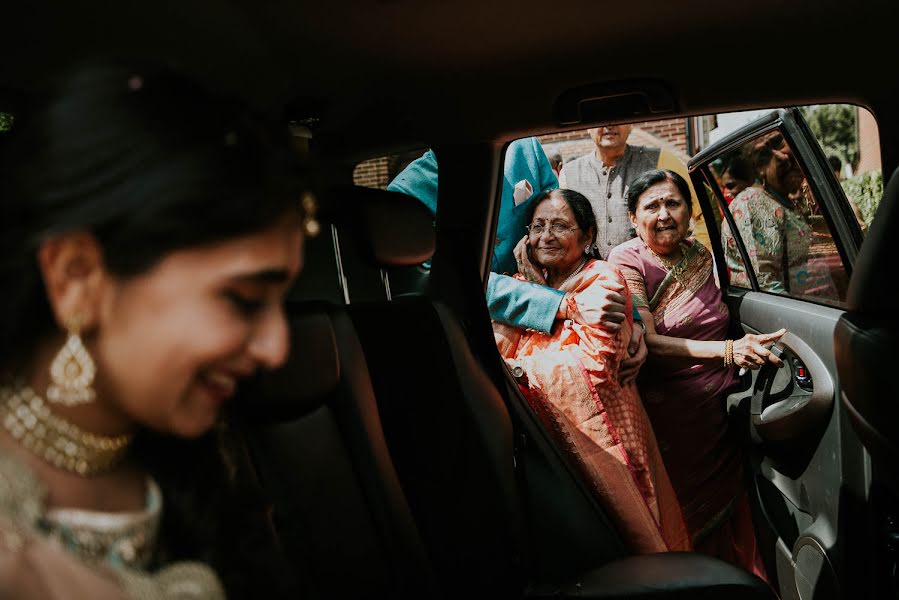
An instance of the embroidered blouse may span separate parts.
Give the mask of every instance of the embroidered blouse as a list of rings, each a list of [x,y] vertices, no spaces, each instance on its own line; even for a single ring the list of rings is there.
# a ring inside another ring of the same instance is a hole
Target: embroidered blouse
[[[37,553],[52,551],[52,547],[60,548],[70,555],[78,558],[87,569],[95,570],[98,577],[88,574],[77,578],[80,585],[86,580],[108,584],[103,578],[116,580],[127,598],[202,600],[222,600],[226,597],[220,582],[210,567],[201,563],[189,562],[174,563],[152,574],[146,572],[155,550],[162,508],[162,496],[157,484],[148,477],[146,505],[140,511],[112,513],[68,508],[46,508],[46,490],[30,469],[7,453],[0,451],[0,563],[19,553],[19,562],[26,562]],[[27,541],[39,537],[38,550],[28,550]],[[0,586],[5,589],[5,583],[0,576]]]

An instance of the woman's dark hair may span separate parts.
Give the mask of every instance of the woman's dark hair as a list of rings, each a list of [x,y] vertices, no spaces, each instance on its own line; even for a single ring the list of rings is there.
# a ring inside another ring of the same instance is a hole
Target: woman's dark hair
[[[286,129],[271,128],[239,107],[209,95],[184,78],[157,70],[135,70],[106,65],[75,69],[38,93],[33,107],[15,116],[13,127],[0,142],[0,279],[8,284],[0,298],[0,370],[21,368],[38,342],[56,329],[37,262],[38,247],[48,238],[71,230],[93,233],[102,249],[106,269],[125,278],[145,272],[172,251],[208,244],[266,229],[292,210],[299,212],[301,181],[289,149]],[[158,480],[165,497],[160,543],[167,557],[208,561],[224,580],[230,598],[250,595],[262,584],[285,580],[274,572],[279,559],[272,540],[265,541],[265,507],[236,482],[223,460],[216,431],[195,440],[183,440],[141,431],[134,445],[134,458]],[[255,536],[249,545],[242,540],[245,535]]]
[[[733,178],[749,182],[753,182],[756,178],[752,165],[746,158],[742,152],[737,151],[729,155],[724,164],[724,166],[721,170],[722,175],[729,172]]]
[[[530,204],[525,212],[526,223],[531,224],[537,208],[542,202],[555,195],[563,199],[567,204],[574,215],[576,223],[583,233],[588,236],[591,228],[593,229],[593,239],[590,240],[591,246],[595,241],[597,226],[596,218],[590,201],[582,194],[574,190],[561,188],[541,192]]]
[[[16,116],[15,125],[0,143],[0,209],[3,215],[0,239],[0,281],[15,282],[0,298],[0,367],[7,367],[14,356],[29,355],[30,347],[52,330],[53,323],[36,262],[37,249],[47,237],[73,230],[93,233],[103,250],[106,269],[121,277],[140,274],[172,251],[219,241],[266,228],[299,203],[300,186],[288,151],[286,129],[277,133],[235,106],[206,94],[190,82],[170,73],[105,66],[76,69],[40,95],[34,108]]]
[[[639,198],[650,188],[666,181],[673,183],[680,194],[684,199],[688,207],[692,207],[692,200],[689,186],[685,179],[680,175],[673,171],[665,169],[655,169],[646,172],[630,184],[627,194],[627,200],[628,210],[631,214],[635,213],[639,202]]]

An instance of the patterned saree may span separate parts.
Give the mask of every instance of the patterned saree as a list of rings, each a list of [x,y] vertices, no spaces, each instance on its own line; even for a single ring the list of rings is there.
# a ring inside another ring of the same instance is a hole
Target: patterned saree
[[[520,384],[530,404],[547,429],[578,467],[633,552],[644,553],[691,549],[681,510],[662,461],[653,431],[635,386],[621,387],[618,383],[618,369],[621,359],[626,356],[631,329],[631,303],[629,297],[625,311],[629,318],[620,331],[612,332],[596,327],[586,327],[573,320],[558,321],[550,335],[494,323],[494,333],[500,352],[515,372],[520,368]],[[607,280],[625,283],[617,269],[602,261],[590,260],[577,275],[566,281],[561,290],[577,295]]]
[[[689,359],[664,359],[651,356],[642,369],[638,383],[668,471],[682,506],[688,529],[697,550],[720,557],[764,577],[764,570],[758,557],[744,478],[743,457],[738,441],[729,429],[723,396],[737,383],[736,373],[719,362],[695,362]],[[682,243],[683,260],[668,270],[638,237],[614,249],[609,259],[620,268],[626,279],[635,305],[651,310],[656,333],[666,336],[697,340],[725,340],[729,329],[729,312],[715,279],[712,256],[702,245],[690,239]]]

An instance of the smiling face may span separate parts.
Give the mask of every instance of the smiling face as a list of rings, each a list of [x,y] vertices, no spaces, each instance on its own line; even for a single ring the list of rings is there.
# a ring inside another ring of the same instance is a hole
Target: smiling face
[[[664,256],[676,250],[679,243],[687,237],[690,218],[690,207],[673,182],[665,180],[648,188],[638,199],[635,213],[630,214],[631,221],[639,237],[656,253]]]
[[[213,425],[224,402],[233,395],[237,382],[261,368],[275,368],[285,361],[288,350],[288,329],[282,305],[284,293],[301,268],[302,235],[296,218],[289,218],[266,230],[221,243],[173,252],[144,274],[121,281],[109,275],[97,308],[97,322],[89,342],[97,363],[97,399],[135,423],[160,431],[186,437],[201,435]]]
[[[576,268],[584,259],[584,249],[593,239],[593,231],[584,232],[579,228],[574,214],[568,203],[554,191],[536,207],[529,232],[529,241],[532,251],[532,260],[552,273],[566,273]]]

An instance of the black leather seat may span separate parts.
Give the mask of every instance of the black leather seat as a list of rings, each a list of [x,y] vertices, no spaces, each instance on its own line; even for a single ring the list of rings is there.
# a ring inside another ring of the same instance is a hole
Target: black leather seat
[[[895,283],[899,277],[899,264],[896,260],[895,229],[899,222],[899,170],[896,170],[887,184],[878,212],[859,255],[850,283],[847,312],[838,323],[835,335],[835,354],[842,392],[842,402],[858,435],[872,456],[881,481],[899,495],[899,405],[895,401],[897,383],[893,376],[895,366],[893,358],[899,343],[899,317],[896,312]]]
[[[273,505],[272,521],[287,558],[296,569],[307,598],[436,598],[435,586],[425,552],[386,447],[366,364],[352,325],[342,309],[324,304],[305,303],[291,307],[292,350],[288,361],[280,370],[264,375],[243,391],[238,399],[249,454],[260,483]]]
[[[899,221],[899,169],[890,178],[873,223],[854,266],[848,294],[848,309],[837,324],[835,332],[835,356],[839,378],[842,405],[856,434],[870,455],[871,461],[870,483],[864,498],[855,499],[859,527],[855,528],[849,541],[857,548],[853,553],[859,572],[870,574],[868,585],[883,597],[895,597],[897,586],[897,566],[899,562],[899,421],[899,406],[896,402],[895,356],[899,343],[899,317],[896,312],[894,291],[899,272],[895,254],[895,231]]]

